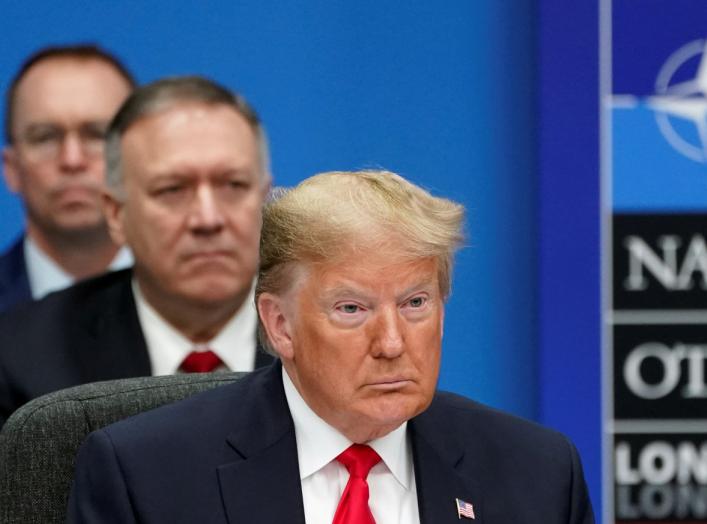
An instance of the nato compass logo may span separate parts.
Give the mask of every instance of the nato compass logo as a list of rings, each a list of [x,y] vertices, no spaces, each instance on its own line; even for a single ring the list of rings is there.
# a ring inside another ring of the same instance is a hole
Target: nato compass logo
[[[689,42],[671,54],[660,70],[655,83],[655,94],[646,100],[647,106],[654,111],[658,126],[664,138],[677,152],[696,162],[707,163],[707,38]]]
[[[707,184],[705,180],[707,159],[707,37],[671,48],[672,54],[662,52],[657,64],[663,64],[648,73],[648,86],[643,82],[646,77],[626,70],[621,84],[641,86],[641,94],[611,94],[610,99],[610,124],[607,147],[602,150],[603,160],[609,171],[611,205],[614,210],[629,212],[650,210],[672,212],[683,210],[687,212],[707,211]],[[651,87],[649,79],[658,73]]]

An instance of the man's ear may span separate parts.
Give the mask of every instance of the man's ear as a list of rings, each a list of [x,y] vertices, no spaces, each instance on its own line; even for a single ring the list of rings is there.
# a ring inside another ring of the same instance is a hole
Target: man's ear
[[[292,341],[291,324],[288,313],[285,310],[282,297],[266,292],[258,296],[257,306],[261,322],[264,328],[271,346],[283,361],[291,361],[294,357],[294,351]]]
[[[103,208],[110,236],[114,243],[120,246],[124,245],[126,240],[123,226],[124,204],[123,200],[119,199],[114,193],[108,190],[104,190],[102,194]]]
[[[443,338],[444,330],[445,308],[445,305],[443,302],[440,314],[440,334]]]
[[[268,179],[268,181],[263,184],[260,190],[263,196],[263,200],[267,200],[268,194],[272,188],[272,179]]]
[[[17,164],[17,152],[10,146],[4,147],[2,152],[3,172],[5,182],[9,190],[14,193],[21,193],[21,186],[19,170]]]

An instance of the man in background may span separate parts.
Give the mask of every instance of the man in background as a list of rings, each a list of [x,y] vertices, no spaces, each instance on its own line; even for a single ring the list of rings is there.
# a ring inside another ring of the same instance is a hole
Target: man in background
[[[113,242],[108,233],[101,207],[101,192],[104,186],[104,152],[105,133],[108,123],[135,86],[132,76],[114,56],[96,46],[81,45],[43,49],[27,59],[11,82],[7,94],[5,113],[6,146],[3,150],[4,178],[9,189],[21,197],[26,213],[25,233],[0,259],[0,311],[68,286],[75,281],[99,274],[110,268],[127,267],[131,261],[130,254]]]
[[[134,254],[134,267],[83,282],[0,318],[0,425],[18,406],[44,393],[87,382],[137,376],[219,370],[248,371],[273,359],[257,348],[257,317],[252,294],[257,265],[262,205],[271,183],[265,133],[255,112],[243,98],[204,78],[179,76],[137,88],[120,109],[108,128],[106,147],[107,187],[104,197],[110,234],[117,245],[125,243]]]
[[[308,179],[264,207],[256,302],[265,340],[280,361],[228,385],[117,423],[90,434],[79,451],[67,521],[72,524],[122,522],[176,523],[440,524],[464,521],[491,524],[592,524],[594,520],[577,451],[564,436],[453,394],[436,391],[441,352],[445,303],[449,294],[453,253],[461,240],[462,206],[430,194],[391,172],[324,173]]]

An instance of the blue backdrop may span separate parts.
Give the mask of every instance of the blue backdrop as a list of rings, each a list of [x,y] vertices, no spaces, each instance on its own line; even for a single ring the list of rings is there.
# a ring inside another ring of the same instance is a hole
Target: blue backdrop
[[[537,30],[539,17],[552,2],[525,1],[469,0],[390,2],[359,0],[355,2],[243,0],[194,3],[147,1],[96,2],[27,0],[21,3],[4,2],[1,19],[0,89],[4,90],[23,57],[42,45],[93,40],[118,53],[143,83],[168,74],[202,73],[242,92],[258,109],[270,133],[276,183],[288,186],[317,171],[379,166],[394,170],[441,195],[451,196],[467,205],[469,242],[458,258],[453,293],[447,309],[441,386],[515,413],[554,425],[579,442],[586,464],[595,504],[599,496],[597,407],[588,410],[589,421],[577,418],[577,403],[585,410],[580,394],[572,394],[575,379],[599,363],[581,356],[599,354],[594,318],[576,323],[550,293],[540,289],[563,259],[547,244],[568,246],[564,235],[539,238],[567,216],[546,211],[556,201],[572,207],[575,194],[556,190],[551,180],[538,174]],[[17,200],[0,189],[0,245],[7,245],[21,229],[21,211]],[[561,353],[552,327],[560,320],[573,324],[572,343],[581,342],[571,353]],[[542,111],[566,113],[567,105],[550,105]],[[566,286],[568,276],[560,272],[552,285]],[[589,226],[587,241],[596,242],[595,231]],[[579,392],[595,387],[579,381]],[[553,46],[546,29],[544,44]],[[591,271],[586,285],[595,285]]]
[[[565,0],[540,0],[538,18],[538,66],[539,106],[537,110],[539,157],[536,185],[538,192],[538,237],[535,251],[538,261],[538,395],[538,418],[544,424],[555,427],[571,436],[581,453],[597,519],[601,517],[602,444],[601,439],[601,307],[599,123],[599,2],[569,2]]]

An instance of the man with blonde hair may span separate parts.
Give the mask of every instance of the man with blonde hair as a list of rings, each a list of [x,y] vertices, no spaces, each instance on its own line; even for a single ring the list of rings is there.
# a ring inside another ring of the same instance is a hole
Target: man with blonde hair
[[[276,197],[264,209],[256,299],[263,342],[279,358],[274,364],[235,383],[119,423],[90,435],[79,453],[67,522],[218,522],[338,524],[449,523],[465,519],[486,523],[589,524],[594,520],[576,450],[563,436],[455,395],[435,391],[439,368],[445,300],[449,294],[453,253],[462,240],[463,207],[430,194],[393,173],[382,171],[320,173]]]

